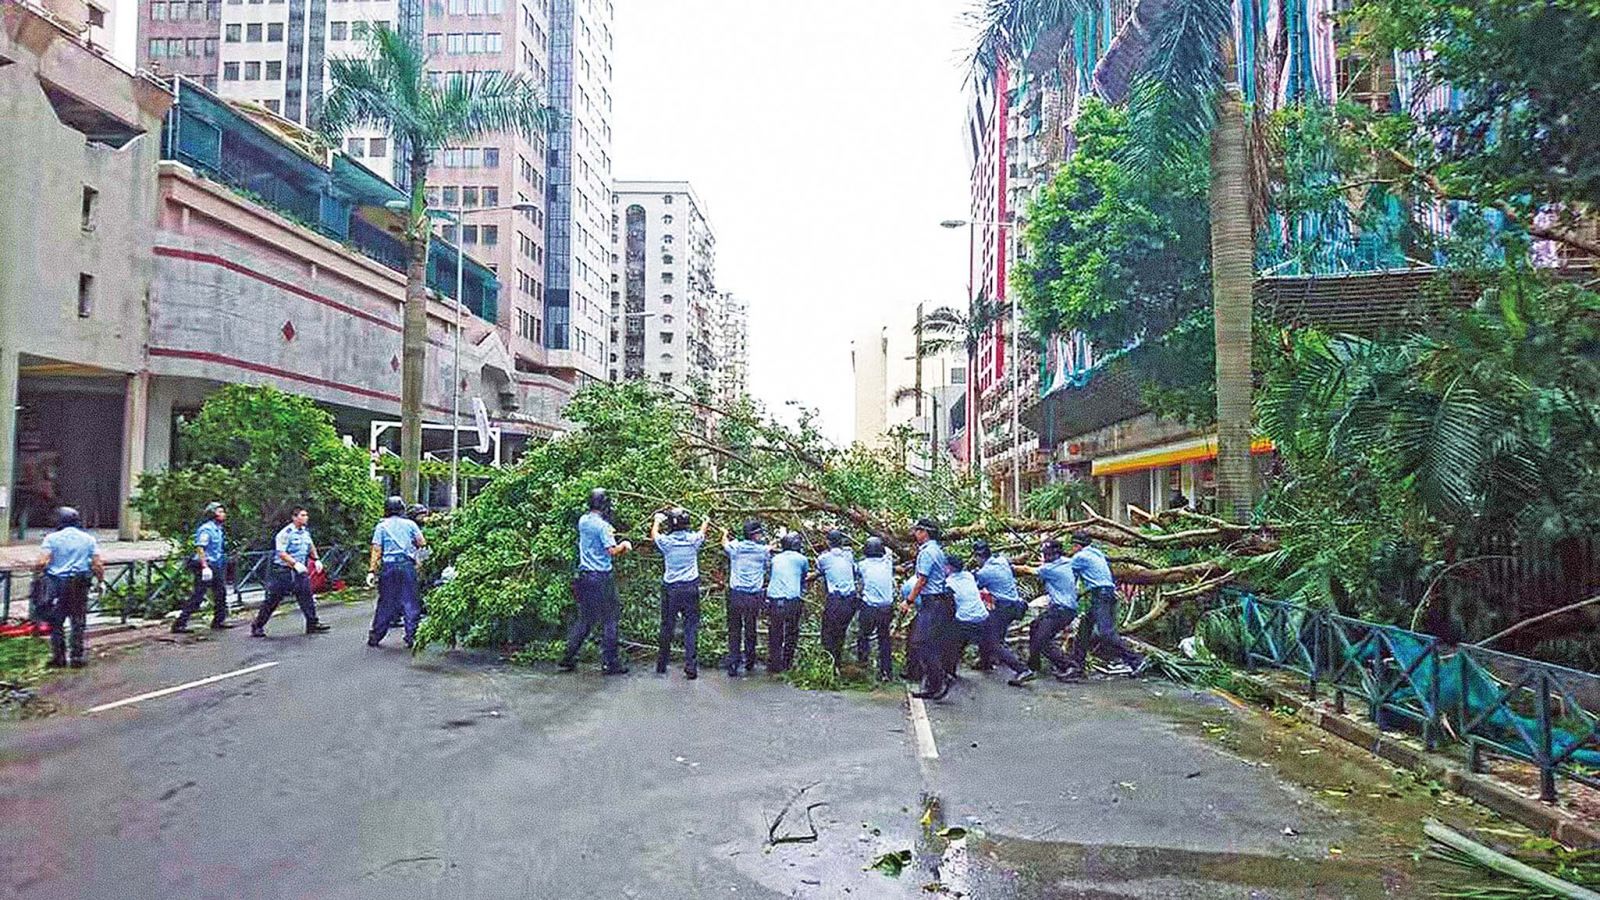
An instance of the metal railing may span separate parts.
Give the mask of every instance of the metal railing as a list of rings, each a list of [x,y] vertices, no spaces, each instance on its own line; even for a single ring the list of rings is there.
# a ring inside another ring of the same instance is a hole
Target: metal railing
[[[1246,667],[1264,666],[1294,672],[1306,680],[1307,694],[1314,700],[1322,690],[1332,690],[1335,710],[1344,714],[1347,695],[1365,703],[1368,717],[1382,730],[1409,721],[1430,751],[1446,739],[1466,745],[1469,770],[1481,773],[1486,752],[1522,760],[1538,768],[1542,801],[1557,801],[1556,776],[1600,788],[1600,676],[1469,644],[1450,645],[1430,635],[1244,594],[1241,600],[1241,660]]]
[[[116,615],[124,624],[131,618],[155,618],[180,605],[194,587],[194,575],[185,567],[188,555],[173,555],[161,558],[107,563],[105,578],[90,594],[90,614]],[[236,554],[231,558],[233,574],[228,584],[232,607],[241,607],[245,591],[264,590],[274,552],[269,550],[251,550]],[[12,620],[15,606],[23,606],[16,618],[24,618],[28,615],[27,603],[40,575],[29,569],[0,570],[0,622]],[[350,549],[337,544],[318,549],[329,582],[339,580],[357,554]]]

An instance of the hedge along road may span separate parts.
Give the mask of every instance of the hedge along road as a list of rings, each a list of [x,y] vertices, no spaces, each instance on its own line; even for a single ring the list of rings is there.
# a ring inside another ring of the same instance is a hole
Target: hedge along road
[[[903,692],[817,694],[759,677],[731,680],[712,670],[694,683],[639,667],[623,679],[504,665],[491,658],[362,647],[370,603],[327,609],[331,635],[301,636],[297,615],[275,618],[270,640],[249,640],[242,629],[202,639],[140,643],[44,690],[61,711],[47,719],[0,726],[0,897],[63,897],[926,897],[931,883],[978,898],[1105,896],[1199,897],[1416,896],[1425,873],[1409,856],[1420,840],[1420,815],[1436,804],[1409,791],[1363,807],[1315,789],[1318,777],[1355,787],[1346,795],[1388,791],[1391,775],[1361,756],[1163,682],[1040,683],[1020,691],[972,672],[945,701],[925,707],[937,758],[920,751]],[[1252,743],[1281,747],[1306,770],[1298,786],[1235,752]],[[86,709],[256,666],[264,667],[92,714]],[[877,857],[908,849],[911,862],[897,878],[868,867]],[[933,833],[948,825],[968,829],[954,843]],[[1310,742],[1320,756],[1297,753],[1294,742]]]

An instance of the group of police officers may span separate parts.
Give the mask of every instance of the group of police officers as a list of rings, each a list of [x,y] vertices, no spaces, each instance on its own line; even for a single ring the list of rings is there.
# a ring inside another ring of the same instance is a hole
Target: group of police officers
[[[1105,556],[1085,532],[1074,533],[1071,557],[1055,539],[1044,540],[1035,573],[1048,600],[1030,627],[1026,663],[1010,647],[1006,634],[1027,612],[1011,561],[981,540],[973,542],[971,562],[943,550],[938,522],[924,517],[912,529],[917,544],[912,575],[896,590],[895,561],[882,537],[870,536],[857,559],[845,531],[827,532],[828,549],[808,560],[802,535],[789,531],[773,546],[759,521],[746,521],[737,540],[723,528],[720,541],[729,561],[727,589],[728,676],[749,675],[757,662],[757,616],[767,615],[767,672],[780,674],[794,665],[806,587],[819,579],[827,592],[821,618],[821,644],[836,664],[844,658],[848,626],[857,621],[856,661],[867,667],[875,642],[877,676],[892,678],[892,633],[897,607],[911,619],[905,676],[922,683],[915,696],[938,699],[948,693],[967,645],[978,647],[980,671],[1002,664],[1013,673],[1007,684],[1021,686],[1034,678],[1047,659],[1056,677],[1068,681],[1082,676],[1090,648],[1131,676],[1142,673],[1147,662],[1118,635],[1115,627],[1116,585]],[[581,648],[598,625],[603,671],[608,675],[628,672],[618,652],[619,603],[612,561],[634,548],[616,536],[611,498],[603,489],[595,489],[577,526],[576,612],[559,668],[572,671]],[[95,537],[83,529],[78,511],[64,506],[57,512],[58,528],[44,538],[38,565],[43,571],[42,618],[51,624],[52,666],[85,665],[83,636],[91,578],[105,576]],[[427,545],[419,523],[427,508],[391,496],[372,534],[367,584],[380,594],[366,644],[377,648],[392,627],[402,627],[405,646],[412,647],[422,609],[417,565]],[[701,589],[698,561],[711,525],[708,517],[696,528],[686,510],[674,509],[656,514],[649,535],[663,558],[657,673],[666,673],[673,639],[681,629],[686,678],[697,679]],[[252,637],[265,637],[267,623],[285,597],[296,598],[309,635],[330,630],[318,617],[310,576],[321,567],[306,508],[297,506],[275,537],[263,601],[251,625]],[[210,628],[227,630],[225,505],[213,501],[194,532],[194,587],[171,626],[173,633],[190,633],[189,621],[209,595],[214,605]],[[1059,639],[1076,619],[1081,623],[1070,654],[1063,651]],[[1080,620],[1080,580],[1090,604]]]
[[[1011,561],[981,540],[972,542],[972,562],[943,550],[938,522],[924,517],[913,525],[916,548],[913,571],[897,592],[894,560],[881,536],[867,537],[860,559],[851,551],[849,535],[835,528],[826,534],[828,548],[810,561],[801,534],[786,532],[774,546],[759,521],[745,521],[738,540],[723,528],[720,541],[728,558],[726,674],[749,675],[756,664],[757,616],[767,616],[767,672],[779,674],[793,666],[806,587],[819,579],[827,590],[821,618],[821,644],[837,665],[843,658],[850,621],[857,621],[856,658],[865,667],[876,641],[876,673],[884,681],[893,677],[891,633],[897,607],[911,619],[905,676],[922,683],[913,696],[936,699],[947,695],[968,644],[978,646],[980,671],[1002,664],[1012,671],[1008,684],[1019,687],[1034,678],[1047,659],[1056,678],[1070,681],[1082,677],[1090,650],[1114,662],[1114,671],[1137,677],[1148,664],[1115,630],[1117,591],[1107,558],[1086,532],[1074,532],[1071,556],[1055,538],[1042,542],[1040,564],[1032,570],[1044,589],[1047,604],[1030,626],[1026,663],[1009,646],[1006,632],[1027,613]],[[559,668],[572,672],[584,643],[598,626],[603,673],[620,675],[629,671],[619,656],[617,633],[620,606],[614,575],[614,559],[633,550],[632,542],[617,539],[610,496],[595,488],[577,525],[576,613]],[[686,678],[697,679],[701,587],[698,560],[710,527],[708,518],[696,528],[688,512],[674,509],[656,513],[649,535],[664,561],[656,673],[666,673],[673,639],[681,627]],[[1080,580],[1089,601],[1070,653],[1062,651],[1060,637],[1080,614]]]

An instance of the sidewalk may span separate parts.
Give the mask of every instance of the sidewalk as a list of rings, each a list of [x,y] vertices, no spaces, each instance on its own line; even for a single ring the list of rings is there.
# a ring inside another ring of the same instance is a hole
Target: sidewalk
[[[102,540],[99,545],[102,557],[107,564],[168,558],[174,552],[171,542],[161,539],[136,541]],[[39,543],[35,542],[0,546],[0,571],[26,571],[32,568],[40,556]]]

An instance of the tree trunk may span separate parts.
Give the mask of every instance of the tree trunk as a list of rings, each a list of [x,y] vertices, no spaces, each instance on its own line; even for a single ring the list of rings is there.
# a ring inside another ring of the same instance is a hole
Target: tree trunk
[[[425,201],[427,161],[424,148],[414,148],[410,159],[411,193],[406,237],[408,254],[407,277],[403,312],[401,416],[401,465],[400,496],[408,503],[419,502],[419,472],[422,443],[422,412],[427,334],[427,286],[426,281],[430,228]]]
[[[1248,147],[1242,100],[1237,85],[1228,84],[1220,101],[1212,144],[1210,200],[1216,370],[1217,438],[1217,488],[1218,516],[1233,522],[1247,521],[1252,512],[1254,479],[1250,450],[1252,439],[1252,291],[1254,242],[1248,200]]]

